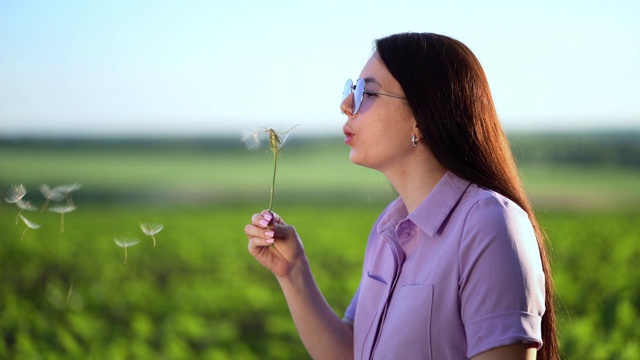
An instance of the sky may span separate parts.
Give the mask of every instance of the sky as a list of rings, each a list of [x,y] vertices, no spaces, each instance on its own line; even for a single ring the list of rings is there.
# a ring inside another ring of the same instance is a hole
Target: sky
[[[640,129],[640,4],[637,0],[603,1],[545,0],[534,2],[496,1],[375,1],[321,0],[223,1],[209,0],[175,1],[141,0],[77,1],[0,0],[0,137],[30,135],[76,136],[149,135],[203,136],[240,133],[254,128],[271,127],[281,131],[300,123],[296,131],[311,134],[340,134],[346,117],[338,110],[345,79],[356,78],[370,55],[374,39],[398,32],[434,32],[454,37],[469,46],[484,67],[503,126],[507,131],[526,130]]]

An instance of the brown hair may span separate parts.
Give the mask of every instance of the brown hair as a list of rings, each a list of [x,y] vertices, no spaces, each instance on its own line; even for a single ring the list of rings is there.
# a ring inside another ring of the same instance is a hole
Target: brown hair
[[[545,275],[545,312],[542,319],[542,334],[543,346],[537,355],[537,359],[554,360],[559,358],[554,309],[554,289],[550,266],[545,244],[546,236],[539,225],[531,205],[520,181],[518,171],[506,137],[499,122],[485,74],[478,60],[468,47],[456,40],[446,36],[430,33],[401,33],[376,40],[376,49],[382,61],[403,89],[425,143],[440,163],[451,172],[480,186],[497,192],[513,201],[528,213],[535,232]]]

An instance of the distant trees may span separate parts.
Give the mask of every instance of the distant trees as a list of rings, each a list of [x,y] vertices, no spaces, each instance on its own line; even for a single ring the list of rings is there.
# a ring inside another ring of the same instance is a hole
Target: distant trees
[[[630,131],[628,132],[581,133],[530,133],[510,134],[509,138],[513,152],[519,164],[549,163],[585,166],[598,166],[607,165],[640,169],[640,131]]]
[[[525,132],[508,134],[512,149],[519,164],[549,163],[585,166],[617,166],[640,169],[640,129],[632,131],[551,132]],[[67,150],[76,152],[88,149],[104,149],[110,152],[149,151],[201,152],[208,153],[219,152],[228,153],[246,151],[240,135],[236,137],[230,135],[182,137],[156,137],[70,138],[3,138],[0,134],[0,150],[8,150],[13,153],[29,149],[50,149]],[[300,134],[295,138],[287,141],[287,148],[316,148],[327,146],[344,147],[342,138],[338,136]]]

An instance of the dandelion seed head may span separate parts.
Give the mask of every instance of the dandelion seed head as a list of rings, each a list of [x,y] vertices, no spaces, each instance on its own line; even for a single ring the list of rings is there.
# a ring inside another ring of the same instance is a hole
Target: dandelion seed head
[[[22,220],[28,228],[33,229],[37,229],[41,227],[41,225],[33,222],[29,220],[22,215],[19,215]]]
[[[158,233],[163,230],[163,225],[161,224],[156,224],[142,223],[141,225],[140,223],[141,230],[147,235],[152,236]]]
[[[271,128],[254,129],[253,131],[245,131],[243,135],[242,140],[249,150],[260,148],[265,140],[268,144],[268,150],[272,151],[275,154],[279,154],[280,150],[283,146],[287,139],[290,131],[298,125],[295,125],[284,133]]]
[[[269,136],[270,143],[270,147],[271,151],[275,154],[279,154],[280,150],[284,145],[288,138],[291,130],[292,130],[300,124],[297,124],[292,127],[286,131],[282,132],[277,131],[271,128],[266,130]]]
[[[19,201],[26,195],[27,191],[25,187],[21,184],[17,185],[12,185],[12,186],[9,191],[5,198],[5,201],[9,203],[16,203]]]
[[[76,208],[76,206],[70,205],[61,205],[59,206],[55,206],[51,207],[48,209],[49,211],[62,214],[69,213],[75,210]]]
[[[114,241],[117,246],[124,248],[128,247],[133,246],[139,243],[139,240],[136,238],[118,238],[114,237]]]
[[[22,210],[30,211],[34,211],[38,209],[36,207],[32,205],[30,201],[27,201],[20,199],[14,203]]]
[[[274,153],[278,153],[283,144],[283,141],[278,132],[273,129],[270,128],[265,131],[268,133],[269,139],[269,146],[270,150]]]

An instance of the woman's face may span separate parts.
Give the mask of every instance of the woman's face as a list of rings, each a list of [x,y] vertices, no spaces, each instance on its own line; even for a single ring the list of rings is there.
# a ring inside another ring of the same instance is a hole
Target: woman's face
[[[408,155],[415,151],[411,141],[412,134],[419,135],[415,126],[416,122],[406,100],[382,95],[369,95],[365,93],[363,100],[358,112],[354,115],[352,110],[353,94],[346,97],[340,105],[342,112],[347,115],[348,119],[343,129],[345,134],[345,143],[351,147],[350,159],[353,163],[378,170],[384,173],[396,166],[402,166],[404,160],[408,159]],[[400,85],[387,69],[375,52],[365,65],[360,74],[360,78],[365,79],[366,85],[366,91],[377,92],[405,97]]]

